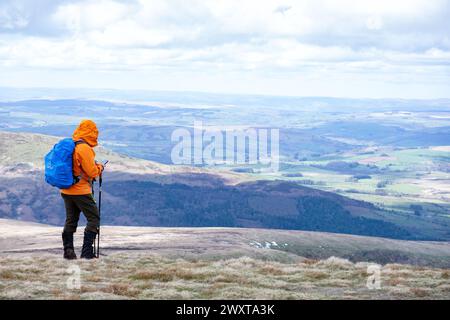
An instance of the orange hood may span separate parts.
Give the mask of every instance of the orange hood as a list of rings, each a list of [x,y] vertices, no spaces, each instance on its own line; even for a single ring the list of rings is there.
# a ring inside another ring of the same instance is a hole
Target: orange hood
[[[96,125],[93,121],[89,120],[82,120],[77,129],[74,131],[73,136],[72,135],[74,141],[76,141],[82,139],[92,147],[94,147],[98,145],[98,130]]]

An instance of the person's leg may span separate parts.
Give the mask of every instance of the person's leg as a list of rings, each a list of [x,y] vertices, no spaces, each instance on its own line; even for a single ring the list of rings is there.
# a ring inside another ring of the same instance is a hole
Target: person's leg
[[[87,225],[85,229],[83,245],[81,257],[82,258],[90,259],[95,257],[94,255],[93,246],[98,230],[100,223],[100,219],[98,210],[97,205],[92,195],[81,195],[76,198],[77,205],[81,210],[85,216],[87,220]]]
[[[64,258],[69,260],[77,258],[74,250],[73,241],[73,235],[76,231],[79,219],[80,214],[80,210],[76,204],[73,200],[73,196],[61,194],[64,201],[66,212],[66,219],[62,236],[64,251]]]
[[[64,201],[66,212],[66,218],[65,222],[64,229],[63,231],[69,233],[73,233],[72,234],[76,232],[81,211],[76,202],[76,196],[71,195],[61,194]]]
[[[99,228],[100,220],[98,209],[97,205],[92,195],[81,195],[77,197],[77,205],[84,215],[86,217],[87,223],[85,230],[86,231],[97,233]]]

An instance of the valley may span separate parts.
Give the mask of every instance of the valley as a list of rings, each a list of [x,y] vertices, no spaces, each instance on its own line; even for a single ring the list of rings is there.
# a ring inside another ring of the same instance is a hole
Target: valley
[[[0,102],[1,168],[5,181],[0,192],[2,217],[56,224],[62,224],[63,216],[59,196],[42,181],[42,157],[58,139],[50,136],[70,136],[75,125],[87,115],[98,123],[101,131],[101,147],[98,152],[100,159],[109,159],[111,165],[105,174],[106,208],[115,212],[105,218],[109,224],[171,226],[226,226],[294,229],[328,231],[409,239],[450,240],[450,140],[449,104],[447,100],[382,100],[273,97],[160,93],[137,93],[133,102],[122,102],[114,92],[89,94],[93,99],[41,99]],[[177,127],[192,130],[193,121],[201,121],[206,125],[237,125],[249,128],[264,128],[269,123],[280,130],[280,170],[276,172],[262,172],[260,166],[240,164],[187,166],[172,165],[170,157],[172,147],[171,134]],[[328,214],[340,222],[325,226]],[[313,211],[317,200],[324,206],[320,212]],[[8,185],[28,191],[26,196]],[[302,220],[297,214],[304,210],[306,215]],[[105,100],[107,94],[116,101]]]
[[[109,159],[111,163],[104,175],[103,223],[113,225],[181,227],[246,227],[322,231],[415,240],[449,240],[447,220],[429,219],[414,215],[405,216],[401,213],[381,209],[369,202],[351,199],[337,194],[308,187],[291,181],[275,180],[259,180],[246,174],[214,169],[165,165],[146,160],[132,158],[100,148],[97,154],[98,159]],[[43,156],[59,138],[41,135],[20,133],[0,133],[0,150],[2,154],[0,165],[3,183],[0,187],[1,204],[0,209],[1,217],[5,218],[59,225],[64,223],[65,213],[59,192],[45,183],[43,176]]]
[[[258,166],[228,165],[213,168],[248,173],[244,180],[286,180],[360,200],[371,202],[386,209],[436,219],[449,216],[450,183],[449,162],[450,129],[449,106],[446,100],[371,100],[316,98],[296,98],[220,95],[157,93],[139,93],[134,100],[142,99],[141,103],[112,102],[99,100],[29,100],[0,103],[1,130],[38,133],[60,136],[70,136],[74,126],[87,114],[99,123],[102,133],[102,145],[112,150],[129,156],[171,165],[170,153],[174,144],[171,140],[171,133],[178,128],[191,128],[195,121],[202,121],[206,125],[237,125],[252,128],[265,127],[269,122],[271,127],[280,129],[280,172],[271,174],[261,173]],[[104,98],[101,92],[97,92],[95,97]]]

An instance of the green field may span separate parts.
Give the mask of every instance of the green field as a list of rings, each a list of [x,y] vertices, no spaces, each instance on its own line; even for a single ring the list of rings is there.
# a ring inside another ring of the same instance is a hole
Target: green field
[[[359,200],[368,201],[386,209],[394,210],[400,213],[413,214],[430,218],[436,218],[448,220],[450,209],[450,172],[445,172],[445,164],[450,163],[450,152],[425,148],[406,148],[378,147],[375,151],[364,154],[350,152],[338,155],[334,158],[329,157],[325,160],[281,162],[280,171],[276,173],[258,173],[259,168],[255,166],[251,167],[255,173],[248,175],[255,179],[265,179],[272,180],[279,179],[296,182],[300,184],[326,191],[335,192]],[[363,166],[369,164],[377,167],[378,172],[368,174],[368,179],[355,179],[351,172],[341,172],[327,169],[325,165],[334,161],[344,161],[348,163],[357,163]]]

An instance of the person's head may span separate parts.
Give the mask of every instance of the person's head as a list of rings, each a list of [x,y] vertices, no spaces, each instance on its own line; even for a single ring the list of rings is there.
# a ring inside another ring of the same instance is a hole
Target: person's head
[[[96,124],[91,120],[82,120],[78,127],[77,128],[74,132],[72,137],[76,141],[82,139],[92,147],[94,147],[98,145],[98,130]]]

